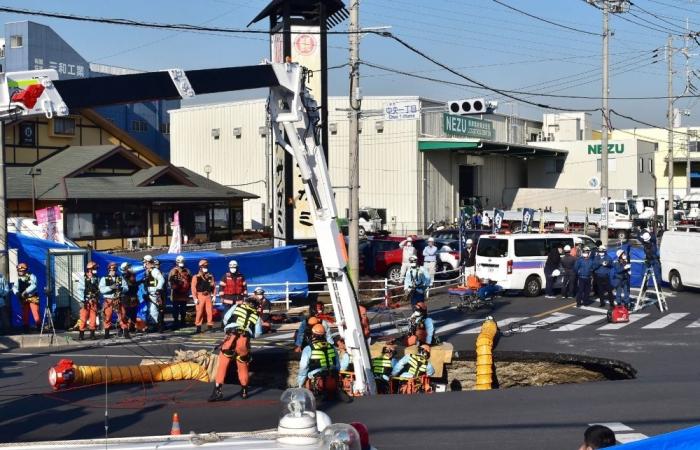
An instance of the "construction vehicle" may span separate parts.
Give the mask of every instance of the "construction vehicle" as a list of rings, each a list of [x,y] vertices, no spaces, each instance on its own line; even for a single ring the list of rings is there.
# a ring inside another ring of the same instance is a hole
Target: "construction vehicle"
[[[313,225],[334,310],[340,333],[344,338],[355,369],[354,391],[363,394],[374,394],[376,390],[368,346],[363,336],[356,293],[349,279],[347,268],[347,253],[344,240],[337,223],[338,213],[323,150],[319,138],[319,108],[305,86],[308,70],[296,63],[268,64],[251,66],[194,70],[171,69],[166,71],[81,79],[59,80],[57,72],[51,69],[0,74],[0,119],[4,122],[19,121],[42,115],[48,118],[66,116],[71,112],[83,108],[160,99],[185,99],[200,94],[259,88],[270,88],[269,111],[277,144],[292,155],[298,167],[313,214]]]

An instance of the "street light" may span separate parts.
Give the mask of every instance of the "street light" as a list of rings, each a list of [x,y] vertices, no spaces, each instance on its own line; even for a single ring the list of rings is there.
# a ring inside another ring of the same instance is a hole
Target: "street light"
[[[36,218],[36,192],[35,177],[42,175],[42,169],[37,167],[31,167],[26,174],[32,176],[32,218]]]
[[[208,179],[210,178],[210,174],[212,171],[212,167],[209,165],[205,165],[204,167],[204,171]]]

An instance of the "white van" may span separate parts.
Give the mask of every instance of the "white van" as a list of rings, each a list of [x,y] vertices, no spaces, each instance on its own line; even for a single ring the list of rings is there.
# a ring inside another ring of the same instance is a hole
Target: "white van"
[[[523,290],[526,296],[533,297],[539,295],[544,284],[544,265],[551,249],[559,245],[563,246],[568,245],[572,246],[580,244],[585,247],[595,248],[595,241],[586,235],[555,233],[550,234],[512,234],[482,235],[477,243],[476,264],[476,274],[479,278],[493,280],[505,290]]]
[[[693,287],[700,287],[700,272],[697,267],[697,259],[700,252],[700,229],[695,227],[689,227],[682,231],[668,231],[664,233],[661,239],[660,252],[660,257],[662,276],[662,280],[669,283],[672,289],[678,291],[682,290],[684,286]]]

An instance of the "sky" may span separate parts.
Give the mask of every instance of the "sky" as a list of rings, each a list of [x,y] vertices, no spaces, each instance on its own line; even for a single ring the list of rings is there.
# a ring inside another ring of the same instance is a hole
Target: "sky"
[[[520,95],[515,96],[542,104],[574,109],[595,109],[601,106],[602,12],[583,0],[497,0],[555,24],[546,23],[508,8],[494,0],[372,0],[361,2],[360,27],[389,26],[391,32],[425,53],[465,75],[491,87],[537,93],[596,97],[590,100]],[[0,13],[2,22],[32,20],[52,27],[88,61],[145,70],[179,67],[187,69],[257,64],[269,55],[268,36],[164,31]],[[667,63],[664,51],[669,33],[674,33],[674,95],[681,95],[687,86],[696,85],[700,95],[700,80],[691,72],[697,67],[700,75],[700,48],[692,39],[684,52],[683,29],[700,30],[700,0],[635,0],[629,12],[611,16],[610,63],[610,96],[615,97],[667,96]],[[85,15],[146,21],[242,28],[267,4],[269,0],[147,0],[96,1],[92,0],[0,0],[2,6]],[[528,105],[492,92],[413,78],[362,65],[361,82],[363,95],[417,95],[441,101],[479,97],[499,101],[499,112],[540,119],[542,113],[554,111]],[[467,82],[411,52],[389,39],[373,35],[364,35],[361,41],[360,56],[362,60],[413,74],[459,83]],[[610,100],[610,107],[623,114],[661,126],[666,126],[667,100]],[[329,36],[329,66],[344,64],[348,59],[348,37],[344,35]],[[682,119],[684,125],[700,125],[700,101],[696,98],[675,100],[675,106],[690,113]],[[330,95],[346,95],[348,90],[348,70],[347,66],[330,71]],[[208,97],[204,100],[214,102],[265,96],[262,91]],[[643,126],[613,115],[612,124],[615,128]],[[600,112],[593,112],[593,125],[600,126]],[[264,20],[250,29],[263,29],[268,24]],[[348,29],[347,21],[334,28],[339,31]]]

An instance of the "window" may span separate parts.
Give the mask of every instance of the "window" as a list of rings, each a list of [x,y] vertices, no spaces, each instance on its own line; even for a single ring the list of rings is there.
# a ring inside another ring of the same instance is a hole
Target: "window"
[[[481,238],[478,242],[477,249],[477,255],[485,257],[503,257],[507,256],[508,250],[508,239],[485,238]]]
[[[140,237],[146,235],[146,214],[140,211],[134,210],[130,211],[123,211],[123,237]]]
[[[229,208],[216,208],[212,210],[213,221],[212,219],[212,228],[220,230],[228,230],[229,226]]]
[[[207,234],[207,211],[196,211],[194,214],[195,230],[194,230],[196,234]]]
[[[23,47],[23,36],[21,35],[12,35],[10,39],[11,47],[12,48],[19,48]]]
[[[546,168],[546,173],[551,174],[558,174],[562,173],[563,169],[564,163],[563,159],[555,158],[545,160]]]
[[[641,156],[639,159],[639,171],[640,173],[644,173],[644,160]]]
[[[243,228],[243,208],[232,208],[233,218],[233,222],[232,226],[234,230],[242,230]]]
[[[122,237],[122,215],[120,211],[111,211],[109,212],[97,212],[93,213],[95,230],[94,237],[98,239],[111,238],[118,238]]]
[[[94,227],[91,213],[68,213],[66,216],[66,228],[67,236],[71,239],[91,238],[94,234]]]
[[[144,133],[147,131],[148,123],[142,120],[132,120],[131,123],[131,130],[135,132],[139,132]]]
[[[648,169],[649,173],[653,173],[654,171],[654,163],[652,158],[649,158],[648,161]]]
[[[161,123],[159,127],[159,130],[161,134],[169,135],[170,133],[170,123],[168,122],[166,123]]]
[[[548,245],[547,249],[548,253],[552,249],[558,248],[559,246],[564,247],[568,245],[572,247],[574,246],[573,238],[551,238],[547,240]]]
[[[515,256],[520,257],[539,257],[547,255],[546,240],[544,239],[520,239],[514,241],[515,245]]]
[[[74,136],[76,127],[76,120],[73,118],[54,118],[53,121],[53,136]]]

